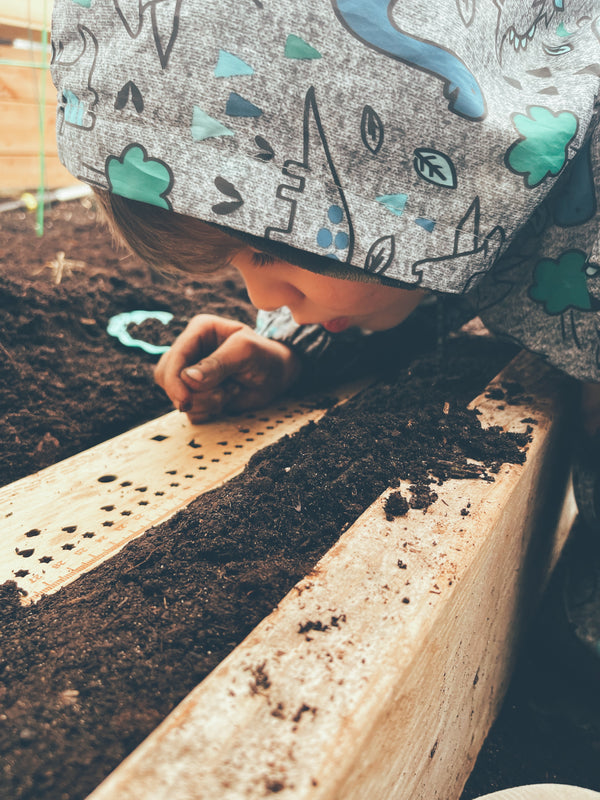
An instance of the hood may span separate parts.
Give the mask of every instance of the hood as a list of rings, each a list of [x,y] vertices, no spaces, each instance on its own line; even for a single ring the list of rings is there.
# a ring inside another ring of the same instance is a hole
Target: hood
[[[600,45],[597,2],[590,0],[497,0],[485,3],[461,0],[399,2],[390,0],[196,0],[54,0],[51,71],[58,91],[57,137],[60,159],[75,177],[91,185],[220,225],[302,266],[324,270],[330,265],[386,282],[456,293],[467,291],[487,272],[581,147],[592,122],[599,83]]]

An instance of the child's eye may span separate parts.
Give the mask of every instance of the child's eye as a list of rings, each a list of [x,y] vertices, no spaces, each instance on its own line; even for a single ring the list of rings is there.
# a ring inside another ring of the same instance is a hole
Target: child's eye
[[[252,263],[258,266],[264,266],[272,264],[276,261],[275,257],[270,254],[264,252],[258,251],[253,251],[251,257]]]

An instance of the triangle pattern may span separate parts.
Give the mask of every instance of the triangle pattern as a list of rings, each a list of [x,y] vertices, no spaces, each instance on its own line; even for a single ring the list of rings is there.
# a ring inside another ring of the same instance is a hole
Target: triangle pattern
[[[257,117],[262,115],[262,110],[239,94],[232,92],[229,96],[226,106],[226,114],[230,116],[239,117]]]
[[[286,40],[284,54],[286,58],[295,59],[318,59],[322,57],[321,53],[314,48],[303,39],[295,34],[289,34]]]
[[[210,116],[197,106],[194,106],[193,116],[191,128],[192,138],[196,141],[201,141],[209,138],[213,138],[223,136],[232,136],[236,134],[218,121]]]
[[[214,70],[215,77],[227,77],[245,75],[250,75],[254,74],[254,69],[248,64],[240,58],[229,52],[221,49],[219,52],[219,58]]]

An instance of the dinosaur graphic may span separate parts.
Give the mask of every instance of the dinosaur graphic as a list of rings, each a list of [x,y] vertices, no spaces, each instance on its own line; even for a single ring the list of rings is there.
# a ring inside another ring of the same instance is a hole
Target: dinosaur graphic
[[[600,53],[586,65],[577,60],[579,39],[588,37],[590,31],[596,38],[600,38],[598,30],[599,10],[596,0],[578,0],[567,5],[568,0],[529,0],[529,4],[522,0],[494,0],[498,13],[495,37],[496,55],[507,83],[522,91],[524,79],[530,88],[545,96],[557,96],[560,92],[554,82],[554,76],[558,70],[563,74],[571,62],[577,65],[572,68],[575,74],[589,73],[595,75],[600,74]],[[532,69],[523,71],[523,61],[533,50]],[[567,14],[573,10],[570,20]]]
[[[554,27],[550,28],[554,21],[557,14],[563,10],[564,0],[533,0],[529,6],[521,0],[493,0],[499,11],[496,32],[496,51],[498,62],[502,64],[506,49],[510,49],[516,53],[526,50],[536,35],[542,35],[554,32]],[[552,54],[552,48],[548,47],[548,55]],[[555,45],[554,54],[559,55]]]
[[[486,103],[482,92],[474,76],[459,57],[442,46],[409,34],[402,30],[392,14],[399,0],[331,0],[337,17],[348,31],[367,46],[420,71],[426,72],[443,81],[443,95],[449,102],[449,107],[452,112],[471,121],[481,121],[486,115]]]

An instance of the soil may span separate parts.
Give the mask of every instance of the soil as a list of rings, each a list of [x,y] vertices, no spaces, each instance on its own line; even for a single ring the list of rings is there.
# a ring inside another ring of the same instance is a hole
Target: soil
[[[53,206],[46,215],[44,236],[37,238],[33,231],[33,216],[26,212],[5,212],[0,219],[0,312],[1,316],[0,361],[0,485],[16,480],[170,410],[169,400],[152,381],[153,359],[139,349],[124,346],[106,332],[107,320],[118,313],[136,310],[170,310],[175,316],[166,333],[172,340],[194,313],[217,313],[250,323],[255,318],[243,286],[234,270],[212,276],[166,278],[149,269],[131,256],[116,251],[107,232],[96,224],[96,214],[89,199]],[[148,321],[130,335],[155,341],[157,322]]]
[[[86,796],[265,615],[368,505],[401,475],[416,486],[409,497],[396,497],[381,514],[402,514],[408,506],[436,501],[429,475],[473,477],[466,458],[484,462],[479,478],[491,481],[500,461],[520,461],[526,437],[482,433],[475,413],[464,409],[513,352],[493,340],[455,339],[447,343],[442,361],[436,346],[435,323],[422,319],[419,334],[407,326],[405,353],[419,340],[424,350],[416,361],[397,364],[369,391],[252,458],[245,472],[221,488],[199,498],[183,512],[131,544],[113,559],[54,595],[23,608],[14,582],[0,588],[0,797],[75,800]],[[0,233],[2,317],[0,403],[0,477],[7,483],[170,409],[169,404],[152,383],[152,358],[140,350],[124,347],[105,333],[106,322],[115,313],[137,309],[168,310],[176,316],[171,332],[143,323],[134,336],[162,341],[195,312],[208,310],[249,321],[252,315],[243,288],[234,274],[165,281],[111,248],[108,236],[94,225],[94,208],[85,200],[50,209],[43,239],[34,238],[32,217],[15,211],[2,216]],[[502,713],[488,738],[462,800],[518,783],[565,782],[599,789],[600,715],[584,702],[568,704],[573,689],[537,641],[526,649]],[[59,252],[86,263],[86,269],[63,270],[61,281]]]

